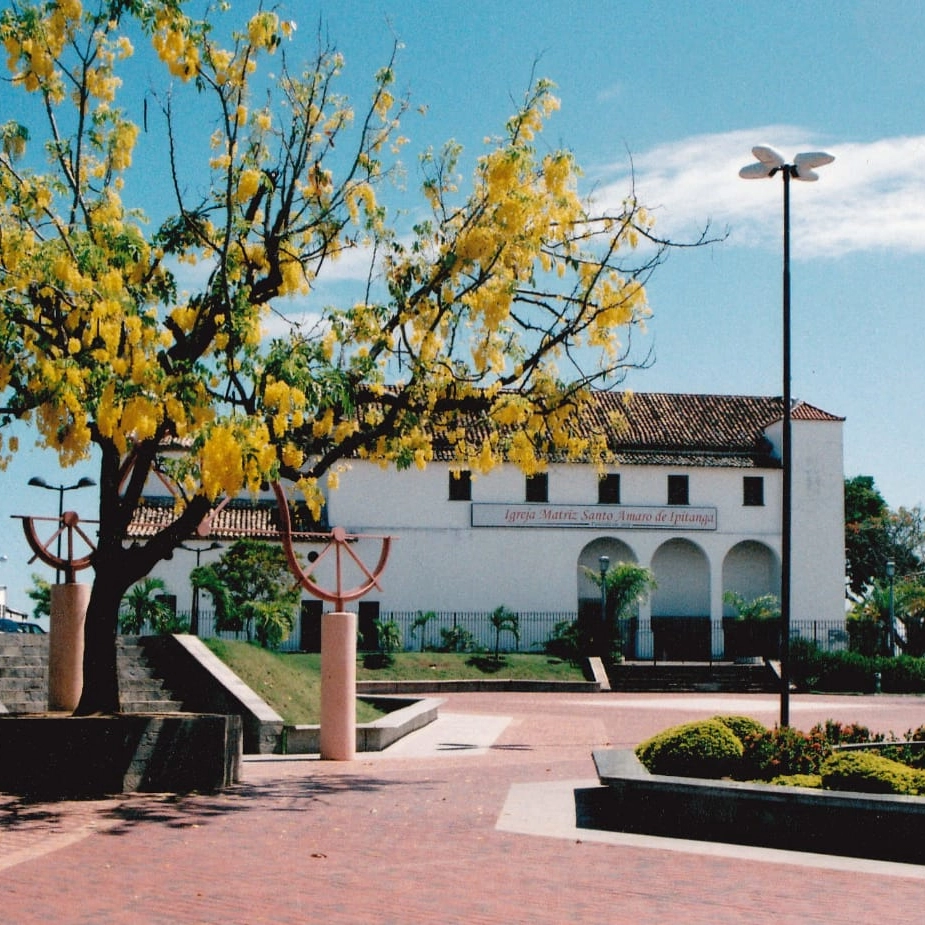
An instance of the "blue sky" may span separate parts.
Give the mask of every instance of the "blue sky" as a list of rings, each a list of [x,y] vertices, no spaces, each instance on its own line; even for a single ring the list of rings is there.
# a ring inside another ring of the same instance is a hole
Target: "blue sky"
[[[632,166],[637,194],[657,214],[657,232],[684,240],[709,221],[727,240],[699,250],[675,252],[647,288],[654,315],[648,329],[656,363],[626,381],[635,390],[773,394],[781,393],[781,182],[743,182],[737,174],[755,144],[769,143],[789,158],[799,151],[826,150],[836,156],[816,184],[792,184],[793,395],[845,417],[845,475],[872,474],[891,507],[925,502],[925,434],[922,427],[925,269],[925,71],[919,58],[925,43],[925,3],[900,1],[796,4],[744,2],[609,2],[605,0],[457,1],[443,0],[302,0],[286,11],[299,23],[292,58],[312,54],[319,25],[346,56],[345,89],[355,97],[369,90],[371,73],[386,61],[394,37],[404,43],[397,62],[397,86],[428,112],[409,116],[404,126],[411,186],[416,152],[455,137],[475,159],[487,135],[499,133],[534,73],[554,80],[562,109],[552,117],[541,144],[572,149],[603,208],[629,192]],[[55,484],[71,484],[94,467],[58,471],[53,460],[29,450],[6,471],[0,511],[0,583],[7,585],[10,607],[28,609],[25,594],[32,567],[14,514],[56,514],[57,495],[25,484],[37,472]],[[66,499],[85,517],[93,517],[94,493],[85,490]],[[329,293],[362,293],[345,268]],[[136,104],[149,80],[146,59],[139,55]]]

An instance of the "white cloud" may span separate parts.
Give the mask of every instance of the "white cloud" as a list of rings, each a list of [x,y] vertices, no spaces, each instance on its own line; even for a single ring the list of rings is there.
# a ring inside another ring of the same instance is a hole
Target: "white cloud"
[[[633,155],[633,177],[627,164],[615,165],[600,183],[595,197],[599,206],[617,209],[634,182],[638,198],[656,213],[658,234],[678,238],[688,237],[709,220],[715,230],[730,229],[730,244],[779,247],[782,224],[782,182],[775,177],[773,183],[741,180],[738,169],[754,160],[750,152],[753,144],[770,144],[788,158],[800,151],[826,150],[837,158],[834,163],[819,169],[820,182],[791,184],[791,225],[801,256],[816,257],[887,248],[908,253],[925,251],[925,136],[897,137],[862,143],[821,139],[800,128],[778,125],[711,135],[695,136]]]

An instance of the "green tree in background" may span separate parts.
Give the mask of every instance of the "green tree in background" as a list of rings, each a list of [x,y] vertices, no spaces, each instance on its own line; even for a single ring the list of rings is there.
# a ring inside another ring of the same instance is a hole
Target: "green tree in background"
[[[33,573],[31,577],[32,579],[32,587],[27,590],[27,595],[33,603],[33,609],[32,614],[34,619],[38,619],[50,617],[51,609],[50,601],[51,595],[51,584],[46,580],[37,574]]]
[[[280,545],[250,539],[237,540],[216,562],[192,570],[191,580],[195,587],[210,594],[215,609],[216,629],[220,631],[245,632],[249,641],[255,638],[263,647],[276,648],[287,638],[293,627],[295,612],[301,593],[289,569],[285,553]]]
[[[887,561],[894,561],[898,577],[921,570],[925,531],[923,527],[923,510],[919,507],[891,511],[871,476],[860,475],[845,480],[845,547],[847,579],[850,592],[856,600],[863,598],[868,587],[885,577]]]

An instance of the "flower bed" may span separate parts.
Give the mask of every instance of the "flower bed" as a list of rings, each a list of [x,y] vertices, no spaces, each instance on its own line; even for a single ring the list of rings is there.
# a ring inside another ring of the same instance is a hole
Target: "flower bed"
[[[597,816],[603,828],[662,836],[755,845],[925,864],[925,847],[917,833],[925,822],[925,779],[925,728],[908,732],[903,739],[872,736],[865,727],[826,722],[805,733],[791,728],[769,729],[746,716],[719,716],[670,728],[640,744],[635,750],[606,750],[593,753],[600,781],[608,787]]]
[[[925,800],[918,797],[853,793],[725,780],[714,780],[650,774],[631,749],[594,751],[593,755],[599,778],[606,790],[596,801],[595,826],[608,830],[704,841],[711,841],[920,864],[925,863],[925,844],[920,837],[925,825]]]

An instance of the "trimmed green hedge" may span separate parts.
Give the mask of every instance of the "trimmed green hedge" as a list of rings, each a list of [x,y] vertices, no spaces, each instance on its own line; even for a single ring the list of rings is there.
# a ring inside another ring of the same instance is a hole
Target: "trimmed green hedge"
[[[858,652],[826,652],[810,641],[795,637],[790,644],[790,671],[793,681],[802,689],[826,692],[845,692],[874,693],[877,688],[877,674],[880,678],[880,689],[885,693],[925,693],[925,659],[904,655],[896,657],[864,655]]]
[[[759,736],[765,734],[768,730],[762,723],[750,717],[741,715],[718,715],[712,718],[722,723],[730,729],[743,744],[748,736]]]
[[[879,794],[901,794],[918,795],[925,787],[925,775],[903,764],[880,755],[865,751],[842,752],[832,755],[821,767],[822,784],[824,789]]]
[[[702,778],[730,777],[740,780],[763,780],[788,785],[870,793],[925,794],[925,771],[918,768],[925,750],[913,749],[907,742],[925,739],[925,726],[906,733],[905,740],[886,740],[884,736],[872,736],[866,727],[855,724],[844,725],[833,721],[815,725],[808,733],[789,727],[769,729],[750,717],[721,715],[665,729],[637,746],[635,753],[644,766],[653,774]],[[861,751],[833,751],[834,746],[853,742],[878,742],[886,744],[889,754]]]
[[[636,755],[651,773],[703,778],[719,778],[729,774],[741,758],[743,750],[742,743],[729,727],[717,719],[711,719],[693,722],[670,728],[642,743],[636,748]]]

